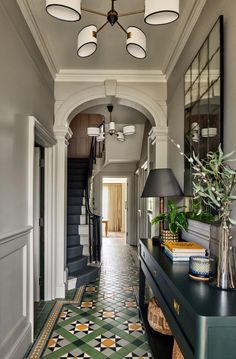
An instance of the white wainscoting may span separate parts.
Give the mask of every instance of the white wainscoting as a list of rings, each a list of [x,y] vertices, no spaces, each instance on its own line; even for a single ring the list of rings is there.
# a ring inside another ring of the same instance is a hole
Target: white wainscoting
[[[30,267],[29,263],[30,259],[30,235],[32,227],[28,226],[11,233],[0,235],[0,290],[1,294],[0,309],[0,358],[9,359],[22,359],[31,342],[32,334],[32,326],[30,322],[29,304],[30,296],[29,273]]]

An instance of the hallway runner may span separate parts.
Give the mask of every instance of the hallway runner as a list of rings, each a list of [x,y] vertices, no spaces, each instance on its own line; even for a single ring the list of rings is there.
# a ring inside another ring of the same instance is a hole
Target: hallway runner
[[[132,358],[151,358],[150,350],[144,330],[141,322],[133,288],[138,285],[138,271],[128,246],[124,245],[116,245],[116,239],[108,240],[103,241],[102,265],[100,278],[97,282],[92,283],[85,287],[82,300],[79,304],[71,303],[65,304],[54,327],[41,358],[48,359],[75,358],[73,359],[86,358],[102,359],[109,358],[117,359]],[[38,359],[38,357],[31,356],[30,359]]]

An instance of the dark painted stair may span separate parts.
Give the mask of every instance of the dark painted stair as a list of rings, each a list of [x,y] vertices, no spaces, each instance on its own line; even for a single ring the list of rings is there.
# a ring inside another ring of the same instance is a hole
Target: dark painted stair
[[[84,202],[84,193],[87,182],[88,170],[88,159],[83,159],[77,158],[75,159],[68,159],[68,172],[67,205],[67,258],[68,278],[69,282],[74,282],[73,288],[77,288],[94,280],[98,277],[99,268],[97,266],[89,265],[87,256],[83,255],[83,245],[80,244],[80,237],[78,233],[78,228],[80,224],[85,224],[85,222],[81,223],[82,206]]]

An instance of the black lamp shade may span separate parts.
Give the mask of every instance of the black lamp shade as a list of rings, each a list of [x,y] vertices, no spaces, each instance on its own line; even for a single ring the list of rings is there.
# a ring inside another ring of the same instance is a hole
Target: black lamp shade
[[[150,170],[149,174],[147,179],[141,196],[142,198],[155,197],[168,197],[183,196],[183,193],[174,175],[172,170],[169,168],[165,168],[161,169],[154,169]]]

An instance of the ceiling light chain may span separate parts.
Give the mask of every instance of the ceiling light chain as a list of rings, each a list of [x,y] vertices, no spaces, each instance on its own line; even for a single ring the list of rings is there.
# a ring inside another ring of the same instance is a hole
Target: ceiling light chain
[[[81,57],[87,57],[93,54],[97,48],[97,39],[93,34],[101,31],[109,22],[112,27],[116,24],[128,35],[127,37],[126,48],[129,54],[136,58],[141,59],[146,58],[146,36],[142,30],[135,26],[130,26],[126,31],[124,28],[118,21],[119,17],[134,15],[144,13],[144,20],[147,24],[156,25],[168,24],[178,19],[179,15],[179,0],[145,0],[145,10],[138,10],[131,12],[120,14],[115,10],[114,2],[118,0],[111,0],[111,9],[107,14],[81,7],[81,0],[46,0],[46,10],[49,14],[58,19],[71,22],[78,21],[81,19],[81,14],[82,10],[86,12],[101,16],[105,16],[107,20],[99,29],[94,25],[89,25],[85,27],[79,32],[77,54]]]

